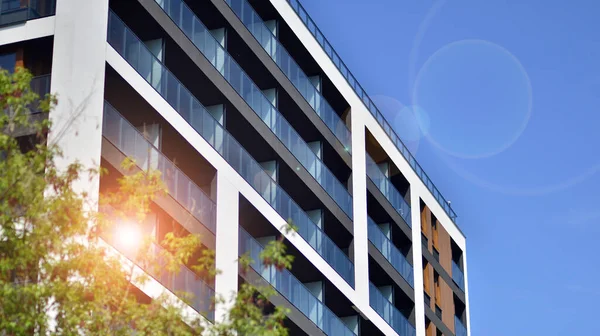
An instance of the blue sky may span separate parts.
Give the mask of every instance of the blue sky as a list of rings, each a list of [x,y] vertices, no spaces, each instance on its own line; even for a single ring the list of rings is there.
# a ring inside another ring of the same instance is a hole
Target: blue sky
[[[416,154],[419,161],[458,213],[460,226],[468,237],[468,253],[472,334],[476,336],[517,335],[590,335],[598,332],[591,322],[597,320],[595,301],[600,301],[600,252],[600,148],[600,35],[600,5],[597,1],[517,0],[410,1],[398,0],[301,0],[305,7],[349,67]]]

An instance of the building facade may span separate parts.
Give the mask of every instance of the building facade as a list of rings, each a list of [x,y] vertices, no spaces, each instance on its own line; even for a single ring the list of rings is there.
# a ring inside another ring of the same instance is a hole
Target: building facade
[[[465,237],[456,224],[456,214],[297,0],[1,0],[0,66],[10,70],[19,65],[29,68],[35,76],[33,86],[41,93],[58,93],[59,105],[48,116],[55,122],[49,138],[63,147],[65,163],[76,159],[88,166],[105,166],[111,173],[79,187],[98,197],[123,173],[119,164],[126,155],[135,158],[138,169],[159,169],[170,193],[156,200],[148,226],[159,237],[176,225],[178,229],[201,235],[203,247],[216,250],[216,267],[222,271],[213,281],[203,281],[186,268],[174,279],[155,278],[140,290],[150,298],[165,290],[186,290],[198,296],[189,313],[201,313],[209,320],[219,319],[225,308],[217,306],[214,312],[207,303],[215,293],[229,296],[243,282],[269,284],[280,294],[271,303],[289,308],[287,324],[292,335],[457,335],[469,335],[468,287]],[[291,270],[281,273],[254,263],[251,272],[240,273],[235,259],[246,252],[256,257],[265,244],[279,234],[286,235],[289,252],[296,258]],[[285,231],[283,226],[290,221],[299,229],[294,235]]]

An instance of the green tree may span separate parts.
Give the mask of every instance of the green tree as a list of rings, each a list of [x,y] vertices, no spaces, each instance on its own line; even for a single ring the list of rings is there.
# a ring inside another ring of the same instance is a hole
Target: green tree
[[[211,323],[200,317],[181,319],[185,305],[168,294],[147,302],[139,302],[135,285],[143,285],[150,277],[134,270],[134,264],[113,249],[107,242],[114,242],[113,230],[117,221],[128,220],[143,226],[153,200],[167,192],[157,171],[134,172],[132,160],[124,160],[123,167],[132,173],[119,178],[119,188],[100,196],[99,212],[90,195],[76,191],[73,184],[88,176],[106,173],[101,169],[86,170],[79,162],[70,163],[66,169],[60,169],[55,162],[63,156],[59,147],[48,142],[46,136],[51,126],[49,120],[30,121],[31,110],[49,112],[57,103],[56,96],[39,97],[30,89],[31,73],[19,67],[13,75],[2,69],[0,75],[0,323],[1,335],[59,334],[64,335],[129,335],[134,328],[138,335],[193,335],[203,332],[210,335],[262,335],[269,336],[288,335],[284,325],[286,310],[269,306],[268,298],[276,294],[272,288],[243,284],[232,298],[216,297],[216,303],[228,303],[230,308],[224,320]],[[210,278],[219,273],[214,267],[214,251],[200,250],[200,237],[192,234],[169,233],[158,243],[148,236],[129,258],[150,272],[178,272],[182,265],[191,265],[196,272]],[[281,237],[267,246],[261,257],[266,265],[273,265],[280,270],[291,267],[292,259],[287,253]],[[25,138],[15,136],[21,128],[31,130],[33,135]],[[249,259],[240,257],[240,264],[247,267]],[[189,293],[178,293],[179,297],[190,300]],[[156,254],[156,243],[164,247]]]

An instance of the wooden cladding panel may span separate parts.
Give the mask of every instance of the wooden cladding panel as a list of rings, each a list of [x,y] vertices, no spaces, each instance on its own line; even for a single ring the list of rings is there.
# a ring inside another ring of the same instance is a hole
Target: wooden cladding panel
[[[454,320],[455,310],[454,303],[453,292],[450,286],[440,277],[439,282],[440,284],[441,302],[440,308],[442,309],[442,322],[453,332],[455,332],[454,325]]]
[[[421,227],[423,235],[428,239],[427,247],[431,252],[431,243],[432,239],[431,230],[431,213],[428,207],[426,205],[421,212]]]
[[[438,243],[437,248],[440,255],[440,259],[439,261],[441,265],[446,271],[447,273],[451,275],[452,269],[452,256],[451,237],[442,225],[437,221]]]

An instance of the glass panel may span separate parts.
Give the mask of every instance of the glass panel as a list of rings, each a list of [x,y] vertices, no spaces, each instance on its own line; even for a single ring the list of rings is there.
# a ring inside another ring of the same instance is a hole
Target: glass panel
[[[332,335],[351,336],[355,334],[346,327],[336,315],[332,312],[320,301],[297,279],[286,269],[279,271],[273,266],[265,266],[260,257],[263,247],[251,236],[247,233],[244,229],[240,228],[239,253],[240,255],[248,254],[253,261],[250,266],[266,280],[284,297],[322,330],[326,335]]]
[[[464,285],[464,274],[458,265],[453,261],[452,264],[452,275],[453,281],[457,284],[460,289],[464,291],[465,290]]]
[[[103,135],[125,155],[135,158],[137,166],[141,169],[147,169],[152,156],[157,156],[156,168],[161,171],[161,178],[165,183],[170,194],[174,198],[208,228],[211,232],[215,233],[216,221],[216,206],[212,200],[179,169],[145,139],[138,129],[133,126],[124,118],[109,104],[105,102],[104,109]],[[200,233],[197,229],[186,223],[181,223],[189,232]],[[202,211],[197,211],[194,206],[201,207]]]
[[[190,97],[195,101],[190,105],[194,107],[194,118],[187,117],[186,121],[192,125],[199,125],[196,129],[203,138],[215,148],[228,162],[280,215],[285,220],[292,218],[300,236],[309,242],[309,232],[318,238],[319,245],[311,243],[311,245],[340,275],[346,281],[352,286],[354,285],[354,267],[347,255],[322,231],[279,185],[269,177],[260,164],[253,159],[250,155],[208,112],[190,93]],[[160,67],[161,76],[169,79],[168,84],[169,90],[188,91],[156,58],[153,66]],[[176,182],[170,175],[166,167],[167,173],[166,181],[170,191],[174,190]],[[112,11],[109,16],[109,25],[120,20]],[[169,96],[168,90],[157,90],[164,98]],[[181,113],[176,105],[172,105],[177,112]],[[113,44],[109,35],[109,43]],[[166,160],[163,165],[169,165]],[[120,25],[126,30],[125,25]],[[178,102],[169,101],[174,104]]]
[[[370,283],[370,294],[369,292],[370,305],[400,336],[415,336],[416,332],[415,327],[411,325],[404,315],[391,303],[383,295],[376,286]]]
[[[182,0],[170,0],[168,7],[163,3],[163,9],[168,13],[181,13],[182,17],[194,21],[193,26],[198,28],[193,35],[181,23],[180,27],[195,44],[198,49],[207,57],[214,67],[221,71],[225,78],[238,93],[308,171],[348,216],[352,220],[352,198],[348,192],[341,192],[345,187],[310,149],[300,136],[264,95],[259,88],[214,38]],[[258,39],[263,35],[273,37],[268,41],[275,42],[275,38],[249,4],[243,1],[238,13],[254,32],[259,31]],[[318,110],[323,113],[322,118],[330,121],[330,129],[343,132],[348,144],[350,143],[350,133],[339,118],[333,119],[337,115],[324,99],[320,98],[321,106]],[[286,54],[292,70],[297,76],[297,86],[304,88],[306,96],[321,97],[320,94],[293,60]],[[167,99],[175,109],[182,109],[173,100],[175,87],[171,83],[176,82],[169,77]],[[322,183],[321,175],[331,182],[327,184]],[[289,138],[293,144],[297,142],[298,146],[290,146]],[[205,34],[203,38],[199,39],[197,34]],[[197,43],[198,39],[204,42],[203,44]],[[187,113],[183,109],[181,113]],[[312,99],[314,105],[316,100]],[[225,69],[224,64],[228,65]],[[283,47],[279,48],[284,51]]]
[[[456,316],[455,317],[455,335],[458,336],[467,336],[467,330],[460,319]]]
[[[404,220],[409,227],[411,227],[411,214],[410,207],[402,195],[385,175],[381,171],[379,167],[370,156],[366,154],[367,175],[382,193],[398,213]]]
[[[213,303],[215,294],[213,289],[201,279],[191,270],[185,266],[182,266],[177,274],[164,271],[158,271],[166,268],[166,261],[160,255],[164,253],[164,249],[160,245],[153,243],[150,248],[152,253],[158,257],[158,267],[144,268],[142,264],[137,262],[137,259],[131,250],[122,246],[116,241],[109,241],[110,244],[133,262],[143,269],[151,276],[176,295],[179,293],[189,293],[194,296],[190,299],[191,306],[209,320],[214,322],[214,312]],[[114,210],[106,205],[103,211],[109,214]]]
[[[389,240],[374,221],[368,216],[368,239],[382,254],[398,272],[408,283],[412,288],[414,285],[413,268],[396,246]]]

